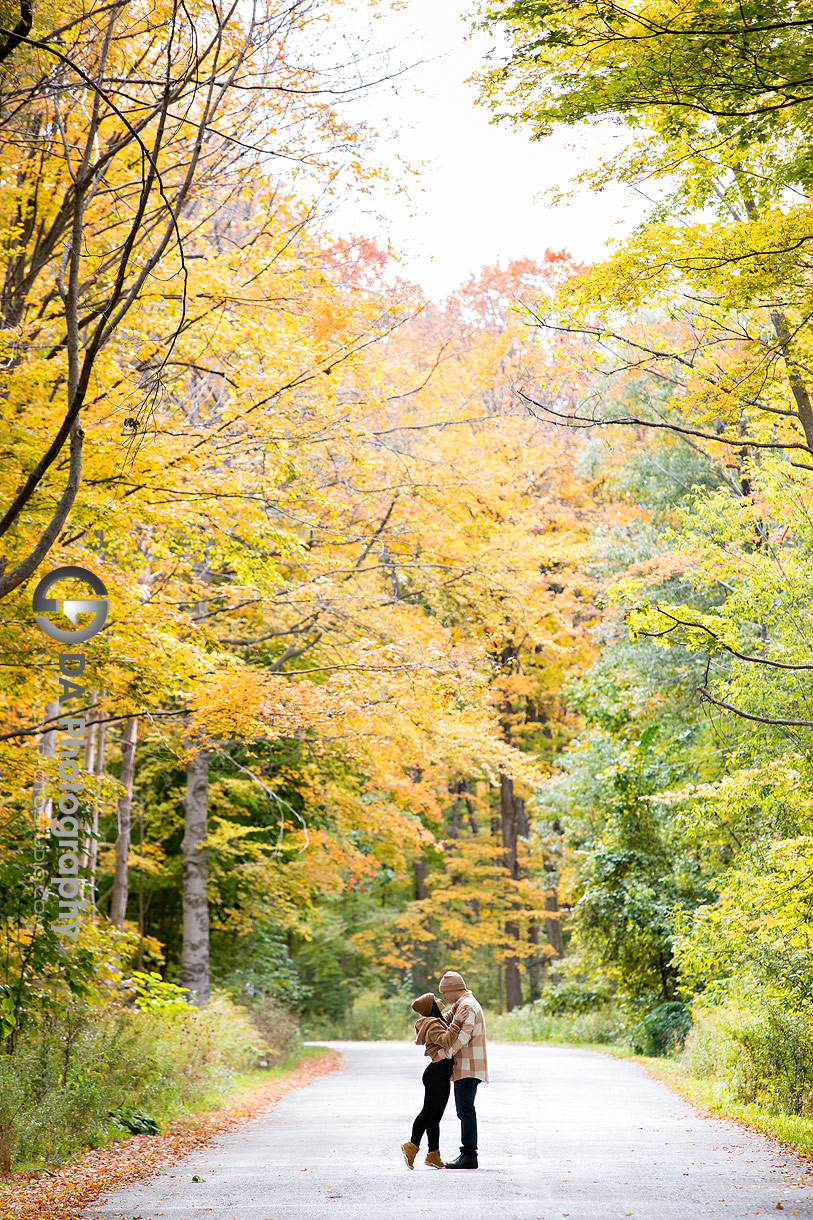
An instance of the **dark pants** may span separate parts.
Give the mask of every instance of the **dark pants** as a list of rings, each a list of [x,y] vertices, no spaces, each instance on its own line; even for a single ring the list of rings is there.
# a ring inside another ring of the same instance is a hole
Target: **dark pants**
[[[429,1151],[438,1150],[440,1121],[445,1110],[450,1093],[450,1081],[453,1068],[453,1060],[443,1059],[436,1063],[431,1062],[424,1071],[422,1079],[425,1091],[423,1108],[414,1121],[411,1137],[412,1143],[419,1147],[424,1132],[426,1132]]]
[[[479,1079],[473,1077],[469,1077],[454,1081],[454,1090],[456,1111],[461,1123],[461,1152],[473,1156],[477,1155],[477,1122],[474,1102]]]

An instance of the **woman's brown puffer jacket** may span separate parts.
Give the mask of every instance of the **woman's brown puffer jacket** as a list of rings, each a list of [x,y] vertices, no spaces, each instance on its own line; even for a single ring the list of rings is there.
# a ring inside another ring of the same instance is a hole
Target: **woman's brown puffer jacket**
[[[438,1043],[437,1039],[447,1031],[448,1027],[445,1021],[431,1015],[431,1011],[436,997],[431,993],[426,993],[413,1001],[412,1006],[413,1010],[420,1014],[420,1018],[416,1023],[416,1044],[425,1046],[425,1055],[429,1056],[433,1062],[437,1062],[447,1057],[445,1051]]]

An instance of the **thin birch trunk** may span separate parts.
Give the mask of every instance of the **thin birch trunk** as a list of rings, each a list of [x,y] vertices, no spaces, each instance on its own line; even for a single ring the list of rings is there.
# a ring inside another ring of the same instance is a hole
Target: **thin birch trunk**
[[[97,782],[93,803],[93,817],[92,824],[93,834],[90,841],[88,876],[88,888],[91,896],[95,895],[98,854],[99,810],[101,779],[104,773],[106,737],[106,726],[101,717],[95,727],[95,760],[93,769]]]
[[[37,750],[42,758],[54,759],[56,755],[56,723],[53,728],[43,733]],[[53,813],[53,801],[49,798],[42,804],[42,812],[40,816],[40,827],[50,829],[50,823]],[[46,703],[46,719],[50,720],[59,715],[60,708],[58,701]],[[36,800],[38,793],[37,789],[34,795]]]
[[[111,923],[119,927],[123,926],[126,913],[128,894],[128,862],[131,834],[131,814],[138,721],[136,717],[131,717],[125,722],[121,746],[122,755],[121,782],[125,790],[117,802],[117,822],[118,830],[115,848],[115,869],[109,919]]]
[[[210,750],[202,750],[192,756],[187,766],[187,787],[183,803],[185,814],[185,833],[182,846],[183,872],[183,937],[181,971],[181,985],[186,988],[193,1003],[203,1005],[208,1001],[210,988],[209,967],[208,850],[206,843],[208,832],[208,807]]]

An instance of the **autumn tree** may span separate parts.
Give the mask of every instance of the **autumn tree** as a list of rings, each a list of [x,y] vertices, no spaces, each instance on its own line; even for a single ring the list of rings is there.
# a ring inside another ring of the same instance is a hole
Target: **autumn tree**
[[[184,8],[171,1],[143,15],[121,7],[61,14],[53,26],[47,8],[5,34],[0,119],[5,164],[14,179],[4,194],[2,222],[6,232],[2,298],[6,391],[6,506],[0,525],[8,540],[0,595],[7,595],[32,574],[62,532],[81,485],[86,431],[82,413],[106,396],[116,434],[137,432],[153,421],[180,332],[190,322],[189,277],[196,235],[217,214],[237,207],[245,179],[259,163],[301,159],[316,142],[331,146],[321,159],[325,172],[332,173],[354,139],[323,100],[321,73],[303,61],[296,41],[325,16],[300,2],[242,13],[232,6]],[[163,317],[154,309],[145,329],[144,306],[160,297],[175,302]],[[35,434],[27,414],[32,397],[41,404]],[[65,449],[69,452],[66,474],[59,473]]]
[[[664,197],[643,227],[608,260],[561,295],[562,312],[539,317],[557,333],[583,335],[608,368],[648,369],[670,392],[659,407],[612,413],[614,423],[676,429],[724,447],[730,460],[776,449],[807,468],[813,437],[809,360],[810,285],[806,257],[808,219],[810,94],[800,69],[812,26],[805,15],[779,16],[763,6],[638,4],[631,9],[610,5],[600,12],[580,3],[537,5],[519,2],[487,8],[486,22],[507,28],[512,44],[504,60],[484,73],[484,95],[502,115],[527,126],[532,137],[542,135],[554,123],[622,123],[627,133],[617,154],[593,166],[583,177],[596,188],[611,181],[654,183]],[[574,411],[552,405],[558,416],[586,426],[607,418],[597,397],[584,396],[582,409]],[[636,326],[634,309],[657,310],[656,318]]]

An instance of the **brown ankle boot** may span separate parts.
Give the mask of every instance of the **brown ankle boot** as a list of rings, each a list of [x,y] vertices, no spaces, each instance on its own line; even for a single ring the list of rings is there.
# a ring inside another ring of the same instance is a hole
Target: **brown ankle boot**
[[[408,1168],[414,1169],[414,1161],[419,1149],[417,1145],[410,1141],[406,1141],[401,1147],[402,1152]]]
[[[425,1165],[441,1169],[445,1168],[445,1164],[440,1155],[439,1150],[429,1151],[425,1159]]]

